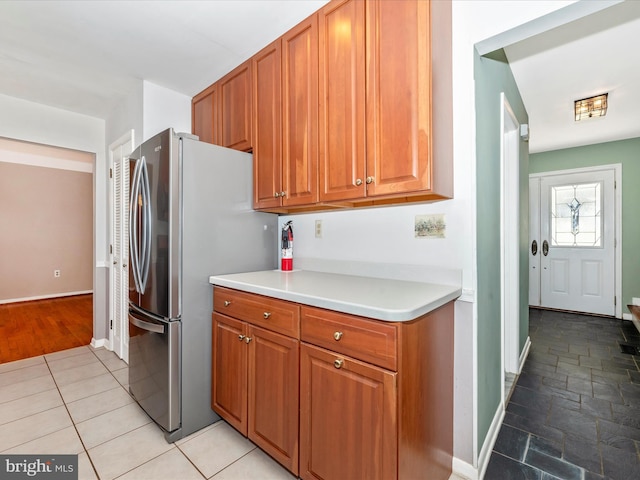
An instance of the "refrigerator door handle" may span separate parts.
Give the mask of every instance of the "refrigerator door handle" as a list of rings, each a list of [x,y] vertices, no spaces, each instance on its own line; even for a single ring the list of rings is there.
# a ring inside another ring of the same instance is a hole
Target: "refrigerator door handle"
[[[141,290],[140,293],[144,294],[149,274],[151,255],[151,243],[152,239],[151,224],[151,198],[148,171],[145,157],[142,157],[140,171],[139,182],[141,190],[142,204],[141,216],[142,234],[142,241],[140,257],[139,277]]]
[[[130,311],[129,313],[130,321],[132,324],[144,330],[156,333],[163,334],[165,333],[165,326],[145,321],[137,317],[134,313]]]
[[[130,255],[131,257],[130,266],[132,270],[134,280],[135,288],[138,293],[141,291],[140,284],[139,255],[138,246],[138,206],[139,186],[140,168],[141,162],[138,158],[135,165],[131,184],[130,201],[130,232],[129,236],[130,242]]]

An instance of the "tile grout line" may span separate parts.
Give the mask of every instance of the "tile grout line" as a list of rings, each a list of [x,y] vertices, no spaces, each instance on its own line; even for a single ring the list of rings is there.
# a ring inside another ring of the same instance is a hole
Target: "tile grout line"
[[[75,422],[68,408],[67,403],[61,392],[55,377],[52,372],[50,368],[49,363],[46,357],[44,357],[45,364],[46,364],[51,376],[54,383],[62,400],[63,404],[75,431],[82,446],[84,450],[96,476],[96,478],[100,479],[96,468],[90,456],[83,440],[78,430]]]

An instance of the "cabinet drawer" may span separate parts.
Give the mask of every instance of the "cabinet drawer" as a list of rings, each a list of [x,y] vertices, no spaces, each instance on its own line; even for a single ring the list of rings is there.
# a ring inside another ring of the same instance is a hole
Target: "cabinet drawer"
[[[302,341],[326,348],[335,352],[353,357],[357,359],[395,371],[397,370],[397,324],[375,321],[340,313],[308,307],[302,307],[301,334]]]
[[[286,301],[216,286],[214,288],[213,299],[214,311],[233,317],[278,333],[300,339],[300,306]]]

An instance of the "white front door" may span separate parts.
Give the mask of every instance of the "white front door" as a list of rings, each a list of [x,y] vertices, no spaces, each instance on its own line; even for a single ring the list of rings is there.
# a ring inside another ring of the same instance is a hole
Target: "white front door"
[[[110,342],[112,350],[121,358],[128,362],[128,282],[129,278],[128,263],[128,234],[129,210],[128,206],[129,188],[129,163],[128,156],[133,150],[133,131],[113,143],[110,148],[112,175],[112,210],[110,287],[111,291],[110,314]]]
[[[616,292],[615,221],[615,173],[613,168],[580,172],[541,176],[539,182],[539,235],[537,239],[537,252],[535,256],[530,242],[530,278],[535,277],[535,269],[539,269],[539,305],[543,307],[614,316],[616,312],[615,296]],[[532,222],[537,216],[532,205]],[[530,294],[535,294],[535,285],[530,290]],[[536,306],[536,299],[532,298],[531,304]]]

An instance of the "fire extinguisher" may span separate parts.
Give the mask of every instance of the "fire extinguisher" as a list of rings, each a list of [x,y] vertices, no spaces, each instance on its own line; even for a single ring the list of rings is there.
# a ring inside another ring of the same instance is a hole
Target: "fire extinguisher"
[[[293,238],[292,221],[289,221],[283,225],[282,230],[282,247],[281,270],[284,271],[291,271],[293,268]]]

